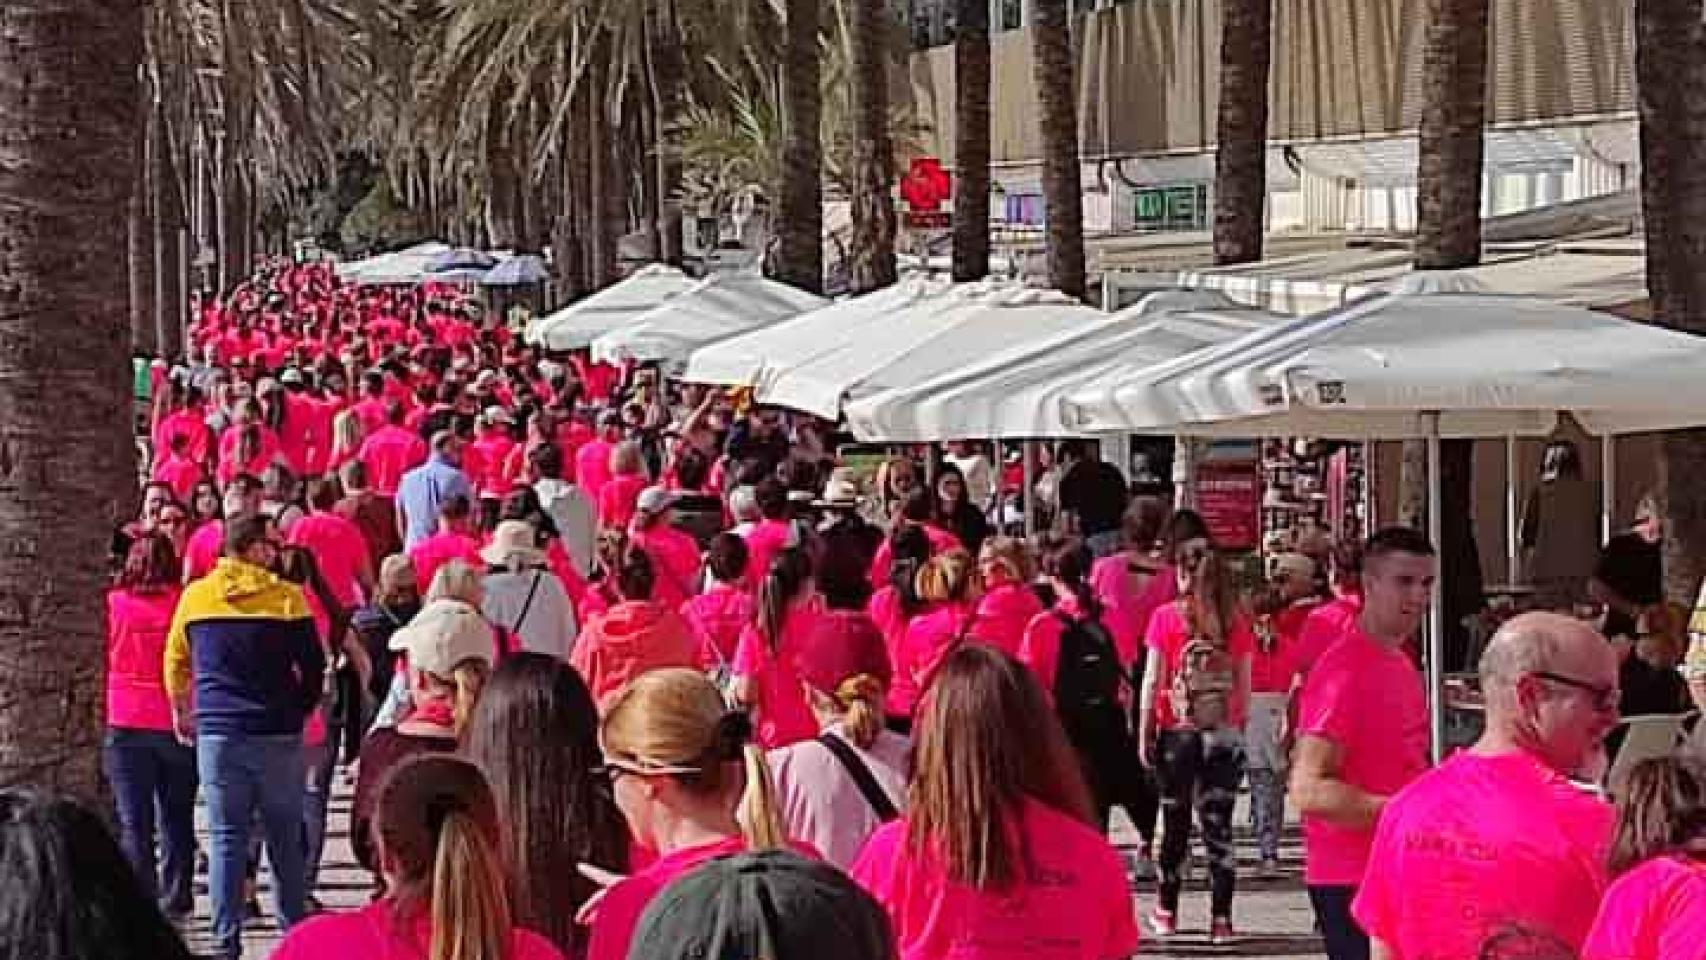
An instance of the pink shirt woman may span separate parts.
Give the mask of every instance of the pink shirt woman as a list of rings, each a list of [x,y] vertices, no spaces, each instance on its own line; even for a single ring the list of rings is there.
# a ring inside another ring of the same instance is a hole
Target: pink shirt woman
[[[802,605],[796,605],[784,618],[780,641],[773,649],[753,623],[744,628],[739,639],[733,665],[734,674],[743,681],[748,692],[746,702],[754,714],[757,742],[768,751],[818,736],[818,725],[807,703],[796,660],[804,638],[813,629],[817,612]]]
[[[743,585],[718,582],[704,593],[686,602],[681,612],[701,641],[701,668],[711,670],[732,665],[742,633],[751,622],[754,611],[754,598]]]
[[[985,593],[978,604],[970,632],[971,638],[998,648],[1011,655],[1017,655],[1028,627],[1036,616],[1045,611],[1041,601],[1027,584],[1008,582],[999,585]]]
[[[892,659],[897,682],[888,699],[889,710],[901,716],[911,716],[915,711],[942,659],[957,646],[968,638],[973,627],[973,605],[962,602],[946,602],[933,607],[926,613],[911,621]],[[903,692],[899,678],[903,676],[907,678]]]
[[[1156,562],[1150,557],[1129,550],[1096,560],[1091,572],[1090,585],[1103,609],[1102,621],[1112,635],[1122,663],[1129,668],[1143,653],[1145,634],[1150,617],[1156,609],[1177,597],[1176,577],[1171,567]]]
[[[163,683],[163,667],[166,638],[181,590],[174,586],[151,590],[114,589],[107,594],[108,626],[107,663],[107,724],[116,728],[171,732],[173,727],[170,703]]]

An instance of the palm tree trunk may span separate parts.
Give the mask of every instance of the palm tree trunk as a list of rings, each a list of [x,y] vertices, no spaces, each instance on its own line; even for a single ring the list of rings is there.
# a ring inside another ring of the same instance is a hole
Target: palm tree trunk
[[[156,105],[157,120],[154,126],[151,187],[153,270],[155,297],[153,321],[161,353],[168,357],[180,357],[187,348],[182,336],[186,309],[179,267],[181,234],[185,219],[182,213],[179,179],[164,109]]]
[[[786,130],[783,151],[783,172],[779,198],[774,208],[772,228],[777,241],[774,274],[778,280],[815,293],[823,291],[823,242],[821,121],[820,0],[785,0],[786,21],[783,77]]]
[[[673,0],[655,1],[647,16],[646,64],[649,76],[655,129],[653,139],[655,188],[660,215],[657,229],[660,237],[659,261],[680,267],[683,259],[682,210],[680,193],[683,168],[679,143],[683,86],[686,70],[681,39]]]
[[[152,108],[152,100],[145,85],[138,84],[137,114],[145,120],[136,125],[137,141],[132,160],[134,176],[126,217],[129,318],[132,350],[154,357],[159,354],[160,345],[154,320],[155,306],[152,211],[150,202],[153,172],[153,155],[156,145],[158,120]]]
[[[616,165],[617,144],[604,92],[611,71],[608,59],[610,55],[608,42],[601,38],[599,52],[593,56],[588,77],[590,81],[587,102],[589,126],[589,222],[591,257],[588,290],[593,292],[615,281],[617,268],[617,238],[612,210],[617,199],[612,188],[617,179],[611,171]]]
[[[1636,0],[1636,64],[1641,130],[1642,185],[1648,281],[1655,323],[1699,334],[1706,331],[1706,104],[1699,95],[1706,78],[1706,32],[1702,28],[1702,0]],[[1699,481],[1706,473],[1706,430],[1669,433],[1662,438],[1661,479],[1666,490],[1667,526],[1663,549],[1667,596],[1692,608],[1706,569],[1706,489]]]
[[[991,63],[989,5],[985,0],[956,0],[955,69],[955,158],[956,182],[953,203],[952,278],[961,282],[981,279],[988,274],[990,253]]]
[[[8,0],[0,9],[0,116],[7,117],[8,134],[0,143],[0,286],[0,447],[0,664],[0,789],[24,786],[100,799],[105,651],[104,594],[111,527],[136,499],[124,277],[117,269],[126,251],[125,222],[112,214],[128,204],[137,136],[138,71],[144,26],[138,0]]]
[[[897,282],[895,254],[896,214],[891,188],[894,176],[894,154],[890,126],[888,63],[892,25],[886,0],[853,0],[851,29],[854,132],[851,267],[851,289],[854,294],[870,292]]]
[[[1077,92],[1068,0],[1032,0],[1032,34],[1043,160],[1043,185],[1049,282],[1054,288],[1083,300],[1087,291],[1082,203],[1082,189],[1076,105]]]
[[[1269,67],[1271,58],[1272,0],[1223,0],[1220,66],[1214,232],[1215,263],[1225,265],[1259,261],[1262,257],[1265,218]]]
[[[1426,32],[1423,78],[1424,101],[1419,148],[1416,265],[1419,270],[1453,270],[1477,265],[1481,257],[1481,208],[1488,49],[1488,0],[1430,0],[1430,17]],[[1465,439],[1442,442],[1439,483],[1441,488],[1441,554],[1447,641],[1446,669],[1462,668],[1466,641],[1461,621],[1483,608],[1483,586],[1472,513],[1473,443]]]
[[[509,136],[510,122],[503,109],[493,109],[489,115],[485,132],[486,222],[489,241],[493,248],[514,249],[519,238],[518,178],[513,147]],[[511,92],[509,84],[502,84],[494,98],[497,103],[507,105]]]

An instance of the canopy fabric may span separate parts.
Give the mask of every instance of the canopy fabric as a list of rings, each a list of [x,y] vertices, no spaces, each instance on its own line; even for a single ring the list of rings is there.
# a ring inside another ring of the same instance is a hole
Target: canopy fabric
[[[1304,318],[1160,365],[1122,367],[1095,385],[1068,397],[1066,422],[1088,432],[1124,431],[1390,439],[1421,438],[1436,426],[1442,438],[1549,434],[1560,411],[1568,411],[1588,430],[1599,435],[1695,427],[1706,423],[1706,339],[1629,321],[1610,315],[1525,297],[1450,290],[1465,285],[1448,274],[1408,281],[1397,290]],[[1441,292],[1416,292],[1425,283]]]
[[[890,314],[918,306],[944,294],[951,286],[948,281],[914,274],[896,284],[864,296],[843,300],[785,321],[697,349],[691,355],[681,379],[690,382],[726,386],[752,386],[777,377],[786,366],[802,364],[824,352],[834,350],[864,335],[865,329]]]
[[[384,253],[362,260],[340,265],[335,271],[343,282],[365,285],[403,285],[419,283],[428,270],[428,263],[452,249],[448,245],[438,242],[425,242],[401,250]]]
[[[616,364],[623,361],[661,362],[677,371],[698,347],[828,306],[829,300],[794,287],[753,274],[714,274],[628,324],[598,337],[591,344],[593,359]]]
[[[588,347],[595,338],[635,319],[694,286],[696,281],[678,269],[663,264],[652,264],[637,270],[626,278],[563,309],[534,321],[527,333],[527,340],[553,350],[572,350]]]
[[[799,410],[830,419],[839,417],[844,401],[894,388],[916,385],[953,370],[962,369],[1025,342],[1078,329],[1107,325],[1111,317],[1057,291],[1026,288],[1006,281],[989,281],[955,286],[908,309],[882,313],[835,344],[827,344],[803,361],[776,365],[779,372],[757,381],[756,399],[761,403]]]
[[[916,385],[886,390],[849,403],[844,412],[857,439],[870,442],[929,442],[953,439],[1004,438],[1049,438],[1081,435],[1062,416],[1062,398],[1122,366],[1146,366],[1173,359],[1278,323],[1281,315],[1251,309],[1201,310],[1152,310],[1153,303],[1141,303],[1104,324],[1072,329],[1060,334],[1030,340],[986,357],[982,362],[946,373]]]
[[[534,254],[522,254],[503,259],[482,277],[481,284],[487,286],[518,286],[542,283],[549,279],[550,274],[549,269],[543,258]]]

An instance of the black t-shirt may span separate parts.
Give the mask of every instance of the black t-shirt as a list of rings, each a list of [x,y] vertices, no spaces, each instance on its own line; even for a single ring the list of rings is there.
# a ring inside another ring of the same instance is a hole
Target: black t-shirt
[[[1594,569],[1593,576],[1631,604],[1643,606],[1659,603],[1663,598],[1662,565],[1661,547],[1634,533],[1625,533],[1612,538],[1603,548]]]
[[[1073,512],[1078,518],[1080,534],[1087,537],[1118,530],[1130,497],[1126,481],[1116,468],[1100,460],[1084,460],[1072,466],[1059,482],[1059,498],[1061,510]]]

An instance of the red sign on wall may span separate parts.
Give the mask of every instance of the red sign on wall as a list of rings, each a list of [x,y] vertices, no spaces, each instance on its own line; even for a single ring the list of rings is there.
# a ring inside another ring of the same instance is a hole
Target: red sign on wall
[[[914,212],[933,212],[939,210],[943,202],[951,197],[952,183],[950,176],[942,167],[939,159],[926,157],[913,160],[908,172],[900,182],[900,194]]]
[[[1249,550],[1259,546],[1261,525],[1261,479],[1258,465],[1255,461],[1201,462],[1196,466],[1196,508],[1208,527],[1215,544],[1223,550]]]

